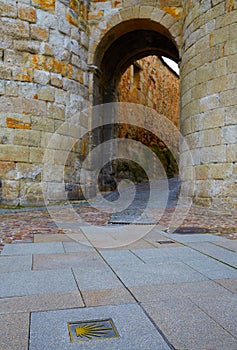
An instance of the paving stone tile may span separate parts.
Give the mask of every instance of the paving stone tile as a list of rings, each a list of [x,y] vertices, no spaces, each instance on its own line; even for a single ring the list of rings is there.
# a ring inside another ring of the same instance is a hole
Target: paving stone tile
[[[159,233],[162,231],[155,232],[157,231],[155,230],[153,230],[150,232],[144,237],[144,241],[145,241],[150,244],[154,247],[161,248],[173,247],[177,247],[181,245],[180,244],[165,236]],[[170,244],[161,244],[158,242],[164,242],[167,241],[173,241],[172,245]],[[141,247],[134,247],[135,249]]]
[[[233,278],[237,278],[237,270],[220,262],[213,259],[204,256],[202,260],[192,260],[186,261],[186,264],[195,270],[206,276],[211,279],[216,279]]]
[[[19,271],[30,271],[32,266],[32,255],[28,255],[24,256],[0,256],[0,271],[1,273]]]
[[[66,269],[74,267],[78,267],[82,266],[83,269],[97,267],[97,268],[107,266],[103,260],[97,253],[93,252],[83,251],[79,253],[52,254],[50,255],[46,254],[33,255],[33,270],[43,270],[58,269],[58,270],[62,269]]]
[[[149,242],[145,240],[141,239],[141,240],[136,241],[126,246],[122,246],[117,248],[120,249],[125,249],[123,250],[136,249],[142,248],[147,249],[154,248],[154,245]]]
[[[88,290],[82,291],[83,298],[87,307],[95,306],[110,305],[116,305],[123,304],[136,303],[136,301],[133,297],[128,291],[127,289],[123,288],[114,288],[114,289],[92,290]]]
[[[170,238],[171,239],[173,239],[181,243],[201,242],[225,242],[227,239],[224,237],[215,236],[211,234],[173,234],[175,233],[170,234],[166,233],[163,233],[163,235]]]
[[[65,234],[40,234],[36,233],[38,234],[34,234],[34,243],[38,243],[53,242],[70,242],[73,240]]]
[[[29,314],[25,313],[20,314],[14,314],[0,315],[0,346],[1,350],[28,350],[29,328]]]
[[[79,291],[76,292],[58,293],[40,294],[31,296],[27,296],[6,298],[0,298],[0,314],[31,312],[34,311],[43,311],[60,309],[69,308],[83,307],[84,305]]]
[[[94,290],[105,289],[118,288],[122,288],[123,286],[117,277],[112,271],[109,267],[105,266],[102,268],[97,267],[96,265],[92,267],[88,267],[88,265],[86,265],[79,268],[73,268],[73,273],[74,271],[75,278],[79,286],[80,290]]]
[[[233,293],[237,293],[237,279],[225,279],[223,280],[216,280],[216,283],[220,284],[225,288],[229,290]]]
[[[144,313],[140,306],[133,304],[125,304],[127,305],[94,307],[79,309],[65,310],[57,311],[34,313],[31,316],[31,322],[30,345],[29,350],[37,350],[48,349],[48,344],[50,344],[50,350],[80,349],[85,350],[109,350],[114,349],[138,350],[151,349],[168,350],[170,349],[157,330]],[[74,343],[70,343],[67,325],[68,322],[74,322],[82,320],[88,320],[107,319],[112,318],[119,334],[118,338],[107,339],[103,340],[91,340],[87,342]]]
[[[219,242],[215,242],[215,244],[221,247],[232,250],[233,251],[237,252],[237,240],[224,240],[226,241]]]
[[[165,300],[168,298],[188,298],[194,301],[198,300],[204,297],[210,297],[214,299],[221,297],[228,297],[232,295],[232,293],[217,283],[209,280],[207,281],[185,283],[169,284],[153,286],[137,286],[129,288],[131,292],[136,298],[138,301],[151,303],[152,302],[157,302],[163,299]]]
[[[184,261],[191,259],[202,259],[202,254],[199,253],[188,247],[168,247],[170,248],[158,249],[156,248],[148,250],[142,249],[133,249],[132,252],[137,256],[147,263],[157,262],[158,263],[169,262]]]
[[[237,347],[237,340],[224,329],[197,306],[193,302],[186,298],[168,298],[165,300],[163,299],[155,303],[144,303],[142,304],[145,309],[162,331],[176,349],[201,350],[207,350],[211,349],[220,350],[226,349],[231,350],[235,350]]]
[[[190,243],[189,246],[199,251],[212,257],[216,259],[224,262],[231,265],[232,266],[237,268],[237,253],[233,252],[230,251],[224,248],[208,242],[204,242],[202,243]]]
[[[71,270],[47,270],[43,271],[16,272],[4,273],[0,274],[0,278],[1,282],[0,287],[0,297],[24,296],[28,295],[43,294],[58,292],[68,292],[77,291],[78,289],[72,274]]]
[[[222,326],[222,327],[233,335],[233,337],[237,338],[237,295],[230,295],[220,296],[214,299],[211,295],[205,296],[194,301],[196,305],[197,305],[204,311],[213,319]]]
[[[138,257],[130,251],[128,250],[103,250],[102,249],[101,254],[107,262],[108,264],[112,266],[129,265],[139,265],[139,266],[144,264],[144,262]]]
[[[84,234],[92,244],[95,248],[102,249],[106,248],[109,249],[115,248],[113,249],[124,247],[135,242],[144,237],[151,228],[150,226],[144,225],[107,225],[109,226],[97,227],[89,227],[81,228]]]
[[[65,242],[64,244],[63,242],[64,249],[65,247],[65,252],[68,253],[78,252],[87,251],[95,251],[95,249],[90,245],[86,243],[72,242]]]
[[[17,255],[38,254],[49,254],[64,253],[64,249],[62,243],[60,242],[52,242],[48,243],[29,243],[13,244],[5,245],[5,246],[2,252],[2,255]]]
[[[179,283],[200,281],[207,280],[208,278],[190,268],[186,265],[181,262],[168,262],[166,263],[160,263],[146,264],[137,266],[133,265],[127,266],[114,266],[114,270],[119,277],[127,287],[135,286],[152,285]]]

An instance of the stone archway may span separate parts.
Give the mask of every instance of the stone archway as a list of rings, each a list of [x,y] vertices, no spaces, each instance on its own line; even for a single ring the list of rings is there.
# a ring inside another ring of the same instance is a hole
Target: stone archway
[[[94,31],[92,27],[93,41],[90,43],[89,52],[88,64],[92,66],[96,71],[93,72],[93,84],[91,84],[89,91],[93,104],[99,104],[105,102],[110,102],[114,100],[116,95],[116,85],[122,74],[134,60],[153,54],[162,54],[172,59],[178,63],[180,59],[182,30],[181,24],[177,19],[159,8],[151,6],[137,6],[135,7],[127,7],[111,17],[107,16]]]
[[[139,10],[136,18],[125,19],[125,13],[130,14],[130,9],[123,10],[119,18],[111,19],[102,26],[108,29],[105,34],[103,29],[100,34],[96,33],[100,39],[98,45],[91,45],[90,59],[89,62],[94,70],[93,75],[93,86],[91,86],[91,100],[94,105],[103,103],[107,103],[117,101],[117,89],[120,78],[127,68],[136,60],[151,55],[163,55],[179,63],[180,57],[179,53],[180,49],[179,45],[181,29],[179,22],[162,10],[156,9],[150,6],[146,6],[147,13]],[[115,130],[111,127],[106,126],[103,131],[99,131],[100,136],[96,135],[97,142],[104,141],[113,137]],[[108,173],[113,172],[110,168],[105,171],[104,177],[109,179]]]

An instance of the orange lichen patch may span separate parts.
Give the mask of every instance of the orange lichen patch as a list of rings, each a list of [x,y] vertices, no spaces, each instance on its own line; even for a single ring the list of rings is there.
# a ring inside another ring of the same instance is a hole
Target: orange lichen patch
[[[162,10],[166,12],[176,19],[180,19],[182,16],[183,11],[181,7],[163,7]]]
[[[47,11],[51,11],[51,12],[55,10],[55,0],[32,0],[32,5],[36,7]]]
[[[212,41],[214,37],[214,34],[212,33],[210,33],[210,46],[212,46]]]
[[[104,15],[104,11],[102,10],[100,10],[96,13],[89,13],[88,18],[89,20],[93,19],[97,19],[103,17]]]
[[[30,22],[36,22],[36,10],[33,8],[20,8],[18,12],[18,14],[19,18]]]
[[[68,12],[67,11],[66,17],[67,21],[71,24],[77,27],[78,27],[78,18],[77,18]]]
[[[86,152],[87,141],[85,140],[82,141],[81,150],[81,154],[84,156]]]
[[[14,79],[18,81],[31,82],[33,82],[33,70],[28,68],[22,67],[24,68],[22,68],[14,74]]]
[[[234,9],[234,0],[227,0],[226,3],[226,11],[229,12],[233,11]]]
[[[47,41],[49,36],[49,34],[47,30],[43,28],[35,26],[33,27],[31,27],[31,34],[33,39],[41,40],[43,41]]]
[[[1,161],[0,164],[0,176],[3,176],[11,170],[14,169],[15,165],[15,163],[13,162],[5,162]]]
[[[38,99],[38,94],[35,94],[34,97],[34,99]]]
[[[11,117],[7,117],[6,122],[6,126],[9,128],[23,129],[27,129],[27,130],[31,129],[31,124],[27,122],[25,122],[21,120]]]
[[[61,74],[64,77],[71,78],[73,74],[73,68],[71,64],[61,61],[55,59],[55,58],[42,55],[36,55],[38,54],[34,55],[26,55],[25,58],[25,64],[31,65],[30,66],[30,67],[35,69],[48,71],[48,72]]]
[[[112,5],[112,8],[116,8],[122,5],[122,2],[117,0],[115,0]]]
[[[83,74],[81,70],[79,69],[74,69],[74,73],[73,76],[75,80],[82,84],[84,83],[83,76]]]
[[[79,1],[77,0],[70,0],[70,6],[74,11],[78,12],[79,8]]]

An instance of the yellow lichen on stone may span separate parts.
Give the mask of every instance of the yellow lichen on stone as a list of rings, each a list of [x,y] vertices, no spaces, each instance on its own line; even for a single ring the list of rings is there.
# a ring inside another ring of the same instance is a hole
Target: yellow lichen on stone
[[[226,11],[229,12],[233,11],[234,9],[234,0],[227,0],[226,3]]]
[[[43,55],[39,55],[35,54],[37,55],[26,55],[25,58],[26,62],[30,65],[31,68],[34,68],[40,70],[44,70],[53,73],[62,74],[63,77],[72,78],[73,70],[73,69],[72,65],[66,62],[60,61],[52,57],[48,57]]]
[[[31,129],[31,124],[27,122],[25,122],[16,118],[11,117],[7,117],[6,122],[6,126],[9,128],[23,129],[27,129],[27,130]]]
[[[52,13],[55,9],[55,0],[32,0],[32,5],[36,7],[47,11],[52,11]]]
[[[180,19],[182,16],[183,11],[181,7],[163,7],[162,10],[166,12],[176,19]]]
[[[77,27],[78,25],[78,18],[73,17],[69,12],[67,12],[66,17],[67,21],[71,24]]]

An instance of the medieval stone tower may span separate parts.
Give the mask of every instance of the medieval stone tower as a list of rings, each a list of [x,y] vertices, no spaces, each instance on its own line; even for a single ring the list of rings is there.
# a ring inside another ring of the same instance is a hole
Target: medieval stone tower
[[[121,75],[134,61],[150,55],[166,56],[180,64],[180,118],[179,123],[181,132],[188,142],[193,158],[193,167],[188,166],[183,169],[183,179],[189,180],[191,172],[195,171],[195,186],[194,201],[201,205],[237,208],[237,11],[237,0],[231,0],[17,0],[0,0],[0,168],[1,202],[15,205],[38,204],[44,201],[41,184],[43,167],[45,160],[49,161],[46,150],[50,147],[54,171],[44,168],[55,190],[52,199],[62,199],[59,183],[62,179],[60,173],[64,168],[64,180],[67,191],[75,193],[79,191],[79,184],[86,186],[89,178],[78,178],[78,169],[92,142],[90,135],[73,143],[74,128],[86,129],[91,123],[93,115],[80,116],[75,126],[65,123],[73,114],[93,105],[117,100],[117,88]],[[57,130],[57,134],[49,146],[49,141]]]

